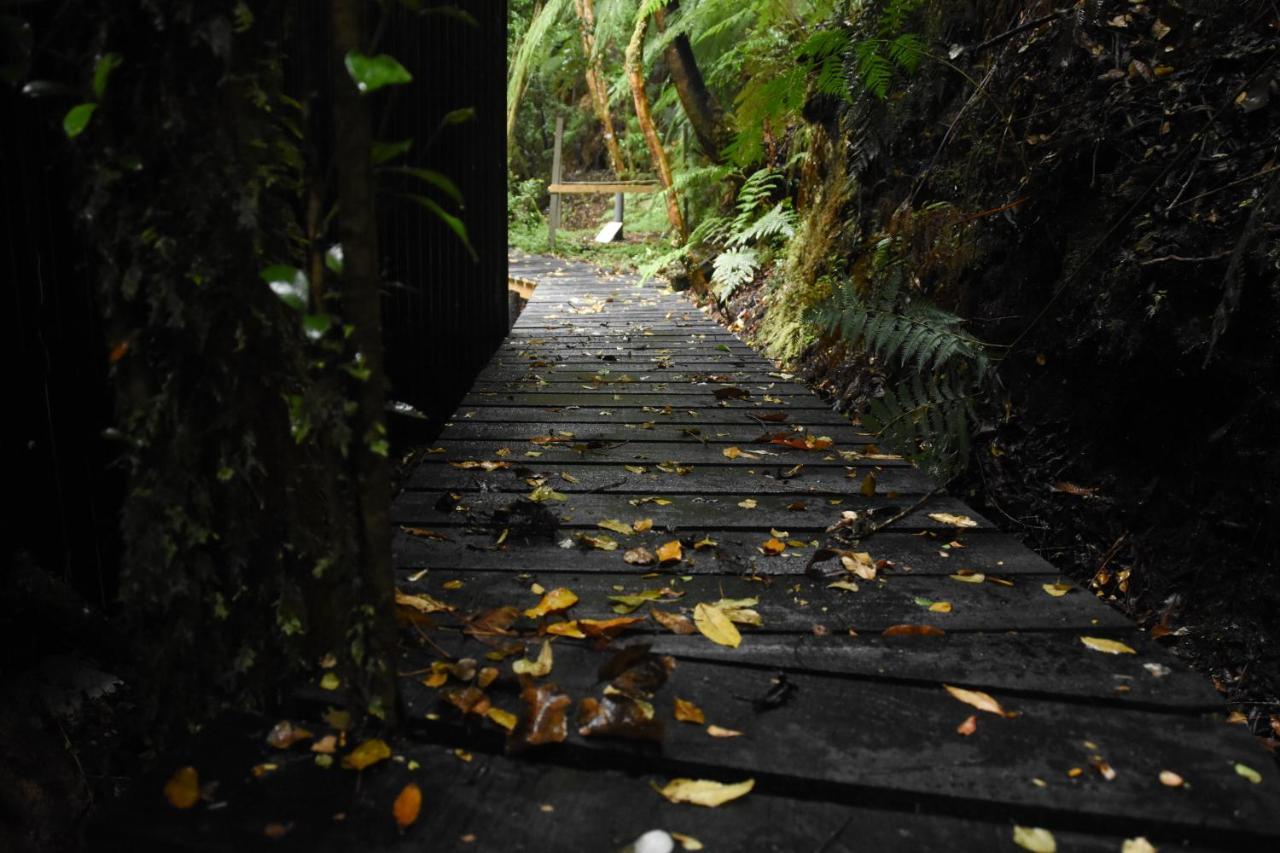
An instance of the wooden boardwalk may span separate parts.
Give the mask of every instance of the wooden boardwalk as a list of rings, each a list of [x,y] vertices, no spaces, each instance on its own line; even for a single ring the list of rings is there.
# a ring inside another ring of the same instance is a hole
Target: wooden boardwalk
[[[1274,762],[1241,726],[1229,724],[1218,694],[1118,613],[1074,585],[1064,595],[1055,569],[951,496],[935,495],[929,478],[881,449],[802,385],[663,286],[568,263],[522,257],[511,273],[538,283],[528,307],[394,505],[398,588],[451,608],[426,616],[401,664],[411,727],[425,742],[431,849],[616,850],[655,827],[694,836],[709,850],[1014,849],[1015,826],[1047,828],[1061,850],[1119,850],[1124,839],[1143,836],[1162,849],[1280,849],[1280,788]],[[650,611],[681,617],[724,599],[749,599],[738,648],[663,626]],[[653,789],[676,777],[755,783],[750,794],[715,809],[667,802]],[[637,621],[610,641],[541,633],[553,622],[614,618],[634,604]],[[526,705],[541,693],[542,723],[555,722],[556,694],[569,698],[564,742],[527,745],[556,726],[529,729]],[[501,676],[482,689],[431,666],[446,656],[496,668]],[[551,672],[519,684],[511,668],[522,652],[534,659],[550,637]],[[577,595],[573,608],[535,620],[518,614],[558,588]],[[1006,716],[966,704],[943,685],[990,694]],[[681,559],[634,564],[646,554],[678,540]],[[1118,641],[1137,653],[1111,654],[1089,648],[1082,637]],[[676,698],[698,706],[705,723],[676,721]],[[525,717],[509,735],[488,705]],[[901,625],[937,627],[942,635],[894,635]],[[582,724],[625,736],[582,735]],[[742,733],[735,737],[712,736],[708,724]]]

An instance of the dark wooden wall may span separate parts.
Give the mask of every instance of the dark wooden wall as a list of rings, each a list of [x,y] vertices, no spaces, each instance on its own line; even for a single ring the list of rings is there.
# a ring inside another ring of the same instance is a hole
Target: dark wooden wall
[[[416,16],[395,7],[381,43],[414,74],[415,83],[393,93],[375,124],[375,137],[384,140],[415,139],[411,164],[441,171],[457,183],[466,203],[461,215],[479,259],[475,261],[460,240],[436,218],[414,205],[392,201],[383,209],[381,238],[387,276],[392,282],[384,301],[384,328],[393,398],[408,402],[437,420],[449,415],[507,332],[506,245],[505,53],[507,12],[506,0],[461,0],[456,5],[474,17],[474,26],[443,15]],[[442,117],[451,110],[474,108],[475,120],[438,130]],[[420,192],[424,187],[413,178],[396,178],[379,184],[392,192]]]

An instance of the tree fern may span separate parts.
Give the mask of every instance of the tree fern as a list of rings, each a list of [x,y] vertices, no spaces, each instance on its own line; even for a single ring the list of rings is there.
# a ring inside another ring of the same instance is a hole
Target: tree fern
[[[741,248],[720,253],[715,259],[713,266],[714,270],[712,280],[715,295],[722,301],[726,301],[739,286],[753,279],[759,267],[759,255],[754,249]]]

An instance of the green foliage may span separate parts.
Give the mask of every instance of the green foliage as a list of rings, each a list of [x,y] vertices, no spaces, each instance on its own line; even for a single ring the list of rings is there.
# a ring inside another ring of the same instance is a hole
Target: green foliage
[[[385,54],[368,56],[357,51],[349,51],[344,59],[345,68],[361,94],[370,94],[387,86],[407,84],[413,80],[412,75],[395,58]]]

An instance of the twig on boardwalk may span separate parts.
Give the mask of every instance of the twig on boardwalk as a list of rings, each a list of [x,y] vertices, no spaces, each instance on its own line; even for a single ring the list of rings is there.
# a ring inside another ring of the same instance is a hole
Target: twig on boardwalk
[[[613,482],[605,484],[596,488],[588,490],[588,493],[598,493],[606,491],[620,485],[624,485],[628,480],[625,478],[621,478]]]
[[[943,491],[943,487],[936,487],[909,506],[884,521],[869,527],[866,533],[858,537],[859,541],[868,538],[916,511],[931,499]]]

